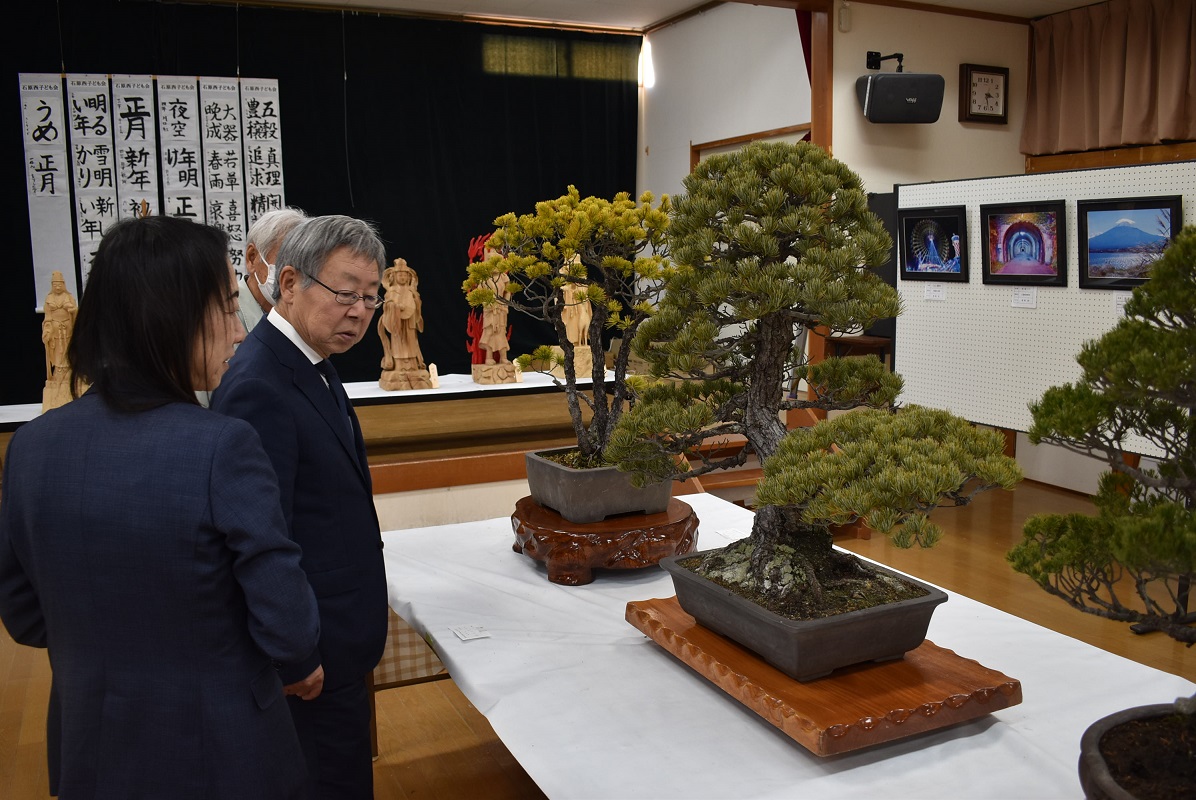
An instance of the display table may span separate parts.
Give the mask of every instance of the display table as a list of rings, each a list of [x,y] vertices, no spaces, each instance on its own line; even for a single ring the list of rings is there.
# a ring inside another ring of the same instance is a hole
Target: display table
[[[458,398],[515,395],[528,395],[544,393],[563,394],[563,390],[555,384],[550,376],[534,372],[524,373],[522,382],[505,384],[481,384],[474,382],[470,375],[448,374],[439,376],[439,387],[432,389],[390,390],[382,389],[377,380],[344,383],[346,391],[356,408],[368,405],[432,401]],[[578,380],[578,386],[587,387],[593,382],[587,378]]]
[[[838,756],[816,757],[676,659],[624,620],[628,601],[673,596],[672,581],[661,569],[598,572],[592,584],[573,588],[548,582],[543,564],[513,552],[511,522],[505,517],[486,521],[384,533],[390,600],[394,610],[430,639],[457,684],[544,792],[552,798],[1001,798],[1077,798],[1082,796],[1076,771],[1081,733],[1094,720],[1127,706],[1163,702],[1196,691],[1193,683],[1111,654],[955,594],[936,611],[928,636],[939,646],[1021,680],[1022,703],[949,728]],[[750,531],[752,513],[707,494],[685,497],[700,519],[698,548],[719,546]],[[490,637],[461,641],[450,627],[480,625]]]

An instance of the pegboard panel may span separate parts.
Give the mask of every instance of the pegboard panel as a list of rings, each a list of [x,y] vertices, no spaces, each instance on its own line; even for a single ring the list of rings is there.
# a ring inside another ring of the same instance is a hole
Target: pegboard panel
[[[1077,201],[1181,194],[1185,224],[1196,224],[1196,161],[907,185],[897,186],[898,209],[965,205],[970,276],[967,283],[897,281],[904,311],[897,319],[894,364],[906,383],[901,401],[949,410],[974,422],[1021,431],[1027,431],[1032,421],[1028,406],[1050,386],[1077,380],[1081,373],[1075,358],[1084,342],[1097,338],[1117,324],[1129,292],[1078,288],[1079,265]],[[982,284],[983,249],[987,240],[981,229],[981,204],[1043,201],[1065,200],[1067,287],[1036,287],[1036,308],[1012,307],[1015,286]],[[1129,443],[1137,453],[1158,454],[1147,442]]]

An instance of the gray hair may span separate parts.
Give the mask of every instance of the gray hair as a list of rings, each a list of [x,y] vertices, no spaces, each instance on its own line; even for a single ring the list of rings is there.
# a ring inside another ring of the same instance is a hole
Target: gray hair
[[[294,267],[302,277],[303,288],[310,286],[331,254],[337,249],[345,247],[355,256],[363,256],[375,262],[381,279],[386,259],[385,248],[374,226],[369,222],[342,215],[327,215],[308,219],[297,226],[284,238],[276,259],[280,269],[288,265]],[[274,289],[275,300],[280,295],[280,288],[277,284]]]
[[[268,212],[257,219],[249,229],[247,237],[247,244],[253,244],[261,255],[263,261],[268,253],[281,243],[286,234],[297,225],[307,220],[308,216],[300,209],[289,207]]]

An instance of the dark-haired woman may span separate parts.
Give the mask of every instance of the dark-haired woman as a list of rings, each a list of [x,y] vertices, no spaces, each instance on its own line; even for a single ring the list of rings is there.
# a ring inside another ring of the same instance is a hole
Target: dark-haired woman
[[[118,222],[99,243],[67,355],[74,375],[92,386],[84,395],[18,429],[8,449],[0,514],[0,616],[16,642],[49,649],[53,678],[47,726],[50,793],[70,798],[278,798],[303,796],[304,763],[274,662],[304,660],[315,650],[319,632],[314,597],[299,566],[300,549],[287,538],[274,472],[251,426],[206,410],[196,402],[196,391],[215,389],[244,330],[236,315],[236,291],[224,233],[214,228],[164,216]]]

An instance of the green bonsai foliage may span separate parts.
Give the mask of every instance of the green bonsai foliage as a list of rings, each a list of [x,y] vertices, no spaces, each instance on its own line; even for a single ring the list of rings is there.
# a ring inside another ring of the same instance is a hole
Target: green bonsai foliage
[[[1155,265],[1149,281],[1136,289],[1125,307],[1125,317],[1108,333],[1084,346],[1077,358],[1083,372],[1078,382],[1050,388],[1031,408],[1034,420],[1028,436],[1034,442],[1051,442],[1074,452],[1103,457],[1112,469],[1100,482],[1095,502],[1098,515],[1040,515],[1027,521],[1024,540],[1007,556],[1014,569],[1032,577],[1041,587],[1083,611],[1132,624],[1136,632],[1159,630],[1181,642],[1196,643],[1196,615],[1190,611],[1189,590],[1196,572],[1196,308],[1196,227],[1186,227]],[[1157,467],[1133,467],[1124,459],[1125,454],[1150,448]]]
[[[563,368],[563,384],[580,455],[578,467],[600,466],[609,440],[623,412],[633,398],[626,377],[632,339],[642,323],[652,315],[664,280],[671,272],[665,248],[670,206],[667,195],[653,208],[651,193],[643,194],[638,203],[622,192],[610,201],[595,197],[582,198],[572,185],[565,196],[536,204],[535,213],[517,216],[511,212],[494,220],[497,228],[486,244],[498,254],[471,266],[463,288],[471,305],[479,308],[497,300],[506,306],[553,325],[562,355],[555,354],[548,344],[516,359],[525,372],[554,363]],[[587,346],[592,357],[592,393],[579,392],[574,360],[575,347],[568,337],[566,317],[569,308],[588,302],[592,313],[587,328]],[[621,336],[609,379],[605,365],[603,332],[610,330]],[[496,296],[493,281],[506,272],[511,297]],[[587,425],[582,407],[592,414]]]
[[[868,268],[885,262],[892,243],[880,220],[868,210],[866,194],[858,176],[813,144],[758,144],[704,160],[684,182],[686,194],[676,199],[668,239],[677,270],[668,280],[658,313],[642,325],[634,347],[662,381],[643,391],[636,406],[625,415],[608,448],[607,456],[645,482],[696,475],[744,463],[753,452],[764,464],[765,477],[757,489],[758,508],[751,537],[707,559],[703,573],[719,558],[722,579],[768,598],[820,597],[829,585],[871,579],[855,560],[833,550],[828,526],[863,519],[880,531],[898,531],[897,544],[931,544],[939,533],[925,517],[937,504],[965,504],[976,491],[995,486],[1012,487],[1021,476],[995,433],[979,431],[946,413],[914,408],[893,411],[902,382],[876,359],[830,359],[811,365],[805,357],[805,334],[819,326],[841,334],[900,313],[899,295]],[[788,409],[846,410],[867,408],[809,428],[788,432],[781,416]],[[736,433],[747,445],[731,454],[709,445]],[[809,387],[803,397],[789,391],[801,380]]]

